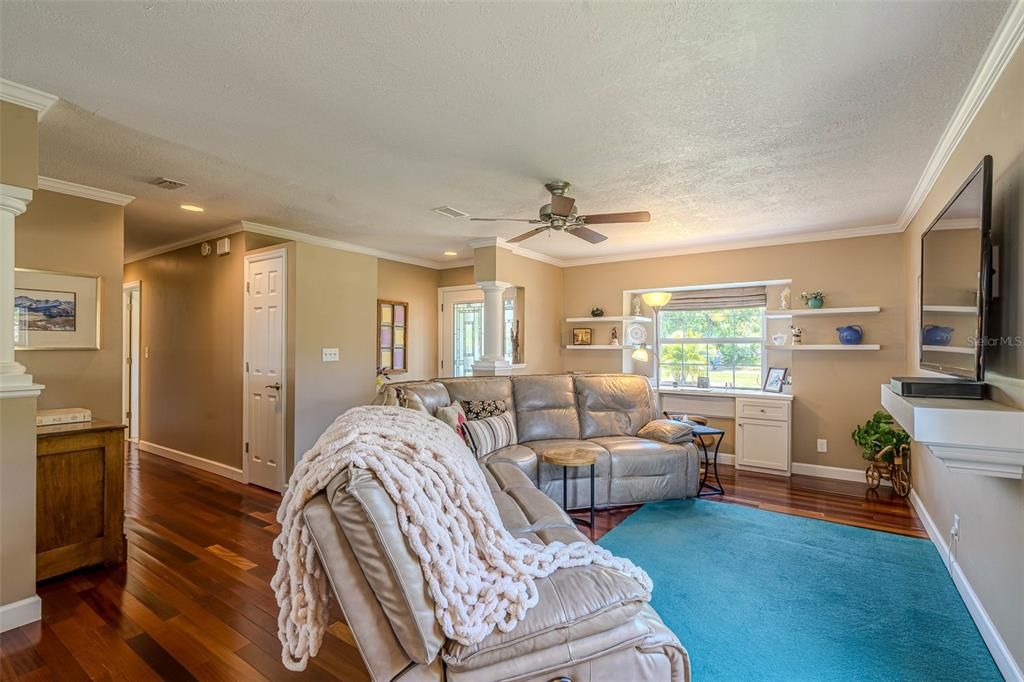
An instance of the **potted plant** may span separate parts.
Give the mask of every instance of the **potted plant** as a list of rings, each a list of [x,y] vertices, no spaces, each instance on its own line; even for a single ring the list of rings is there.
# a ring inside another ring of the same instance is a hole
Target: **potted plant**
[[[822,290],[815,290],[810,292],[802,292],[800,297],[809,308],[815,309],[819,309],[823,307],[825,294]]]
[[[865,474],[869,488],[877,488],[882,480],[890,480],[895,491],[902,496],[909,494],[909,476],[903,467],[903,463],[909,454],[911,438],[895,421],[891,415],[883,410],[878,410],[868,421],[854,429],[851,435],[855,443],[861,448],[864,459],[870,462]]]

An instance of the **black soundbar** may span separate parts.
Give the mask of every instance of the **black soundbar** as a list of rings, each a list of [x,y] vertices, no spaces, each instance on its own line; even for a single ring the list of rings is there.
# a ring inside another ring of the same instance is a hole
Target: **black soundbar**
[[[935,398],[985,399],[987,395],[986,384],[982,382],[963,379],[947,378],[913,377],[892,377],[890,386],[893,392],[904,397]]]

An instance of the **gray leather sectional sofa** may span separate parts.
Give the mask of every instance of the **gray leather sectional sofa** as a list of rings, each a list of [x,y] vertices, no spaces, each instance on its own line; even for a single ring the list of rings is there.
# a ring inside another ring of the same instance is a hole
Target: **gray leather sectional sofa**
[[[598,566],[561,569],[537,583],[540,601],[511,633],[495,632],[473,647],[446,640],[435,618],[433,605],[417,559],[399,529],[396,509],[378,479],[362,469],[341,470],[324,491],[305,506],[304,515],[336,597],[373,681],[469,682],[570,680],[574,682],[689,682],[690,672],[688,654],[650,605],[641,599],[639,584],[617,571]],[[505,527],[515,536],[546,543],[588,541],[552,498],[561,499],[561,473],[538,461],[537,451],[571,441],[599,452],[597,504],[625,504],[696,494],[698,465],[695,446],[662,444],[634,437],[638,429],[657,415],[653,395],[644,378],[626,375],[552,376],[443,379],[402,385],[411,408],[432,411],[455,400],[503,399],[515,412],[520,444],[493,453],[479,460]],[[580,481],[569,490],[577,504],[588,504],[589,486]]]

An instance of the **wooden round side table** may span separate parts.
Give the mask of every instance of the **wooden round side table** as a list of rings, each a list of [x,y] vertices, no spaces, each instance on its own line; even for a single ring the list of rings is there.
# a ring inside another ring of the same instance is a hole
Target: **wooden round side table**
[[[589,522],[573,518],[574,523],[584,524],[593,530],[595,523],[595,466],[597,459],[597,454],[592,451],[569,446],[569,447],[551,449],[542,455],[543,460],[555,465],[563,466],[563,509],[568,514],[567,499],[568,481],[567,472],[569,467],[590,466],[590,495]]]

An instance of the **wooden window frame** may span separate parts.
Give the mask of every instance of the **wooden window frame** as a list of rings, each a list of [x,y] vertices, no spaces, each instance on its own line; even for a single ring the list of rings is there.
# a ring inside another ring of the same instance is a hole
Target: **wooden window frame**
[[[400,369],[387,368],[382,371],[387,375],[395,375],[407,373],[409,362],[409,337],[410,307],[408,301],[377,299],[377,322],[376,333],[377,367],[383,367],[382,356],[382,350],[386,348],[391,351],[392,366],[394,362],[395,340],[394,306],[402,306],[405,310],[405,317],[404,324],[400,326],[404,331],[404,344],[400,347],[404,352],[404,367]],[[392,305],[392,322],[389,326],[391,330],[391,344],[385,347],[382,343],[381,330],[384,325],[381,310],[383,305]]]

